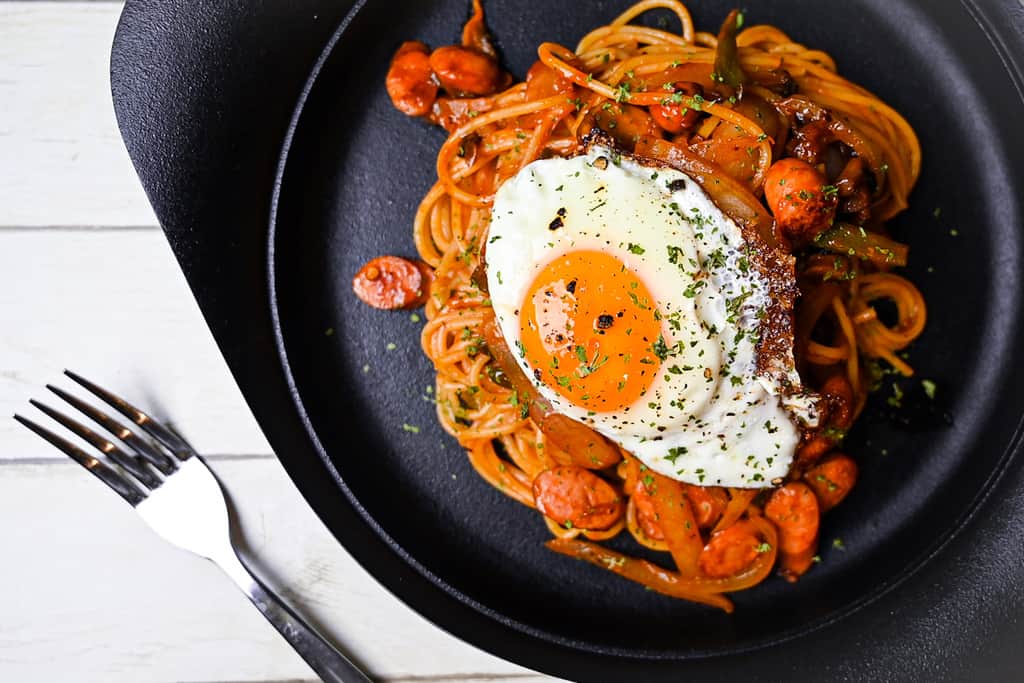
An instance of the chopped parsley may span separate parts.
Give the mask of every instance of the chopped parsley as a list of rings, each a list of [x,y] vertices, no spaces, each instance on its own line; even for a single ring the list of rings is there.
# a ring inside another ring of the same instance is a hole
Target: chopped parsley
[[[936,385],[934,381],[926,379],[921,381],[922,387],[926,395],[929,399],[934,400],[936,392]]]
[[[681,456],[687,453],[687,447],[670,447],[668,453],[663,457],[667,460],[673,464],[675,464],[677,459]]]
[[[700,288],[706,285],[706,282],[703,280],[697,280],[690,284],[683,292],[683,296],[690,298],[695,298]]]
[[[892,407],[898,408],[902,407],[902,400],[904,396],[904,392],[897,383],[893,383],[892,386],[893,395],[887,398],[887,404]]]
[[[664,339],[663,335],[659,335],[659,336],[652,346],[652,352],[662,361],[666,360],[669,356],[670,350]]]
[[[587,364],[588,358],[586,354],[586,350],[583,346],[577,345],[575,349],[576,356],[580,363]]]

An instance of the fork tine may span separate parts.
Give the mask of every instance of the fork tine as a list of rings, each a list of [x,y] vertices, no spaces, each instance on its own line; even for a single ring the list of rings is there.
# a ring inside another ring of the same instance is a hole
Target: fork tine
[[[161,485],[161,480],[147,468],[143,460],[138,456],[125,453],[113,443],[94,432],[87,427],[52,408],[34,399],[30,399],[31,404],[50,417],[61,424],[102,452],[118,465],[124,468],[147,488],[154,489]]]
[[[75,445],[26,418],[16,414],[14,419],[47,441],[70,457],[106,484],[134,507],[146,499],[146,495],[114,470],[96,458],[88,454]]]
[[[174,463],[167,455],[120,423],[101,411],[54,385],[47,385],[48,389],[80,411],[122,441],[127,444],[164,474],[169,476],[176,468]]]
[[[122,399],[75,373],[65,369],[64,374],[103,400],[159,441],[178,458],[184,460],[196,454],[186,442],[163,425],[142,411]]]

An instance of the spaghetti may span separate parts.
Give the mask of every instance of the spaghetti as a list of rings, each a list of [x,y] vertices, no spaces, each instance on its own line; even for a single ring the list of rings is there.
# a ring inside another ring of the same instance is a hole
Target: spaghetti
[[[414,244],[432,273],[425,294],[426,323],[421,346],[436,368],[437,415],[443,428],[464,447],[475,470],[489,483],[523,505],[548,509],[536,483],[543,472],[581,465],[544,430],[511,386],[486,335],[494,315],[474,273],[479,267],[495,189],[529,163],[546,156],[573,156],[590,129],[601,128],[622,147],[687,172],[737,223],[755,226],[764,237],[796,254],[800,298],[795,308],[794,351],[803,382],[823,396],[826,416],[820,428],[805,430],[789,478],[773,491],[687,485],[653,473],[624,451],[587,468],[625,504],[598,528],[544,517],[551,534],[550,549],[593,563],[667,595],[732,610],[726,594],[758,584],[775,568],[794,581],[814,560],[819,516],[847,493],[856,477],[856,464],[839,450],[843,435],[863,408],[879,359],[907,377],[914,371],[899,354],[921,333],[927,316],[923,298],[911,282],[890,271],[906,262],[906,247],[887,236],[883,223],[904,209],[920,169],[920,149],[914,131],[898,113],[865,89],[842,78],[828,53],[804,47],[773,26],[742,27],[742,15],[732,12],[718,35],[697,31],[686,7],[676,0],[642,0],[609,23],[586,34],[574,49],[544,42],[526,81],[513,84],[498,70],[478,0],[461,45],[429,52],[421,43],[407,43],[397,54],[388,78],[388,92],[402,111],[442,124],[450,134],[437,155],[437,181],[421,202],[414,221]],[[765,204],[772,164],[787,157],[802,160],[826,177],[837,220],[816,234],[782,231]],[[670,553],[675,571],[598,546],[624,529],[645,547]],[[679,20],[679,32],[636,25],[633,20],[653,9],[669,10]],[[896,316],[880,314],[880,301],[890,301]]]

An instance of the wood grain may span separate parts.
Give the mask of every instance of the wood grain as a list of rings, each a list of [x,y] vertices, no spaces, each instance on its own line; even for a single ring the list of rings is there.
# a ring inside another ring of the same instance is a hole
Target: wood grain
[[[156,221],[135,174],[116,127],[109,85],[109,51],[121,4],[112,2],[79,3],[0,2],[0,165],[0,225],[50,226],[73,225],[96,226],[155,225]]]
[[[203,454],[270,454],[270,448],[246,406],[217,349],[161,231],[65,231],[30,229],[0,232],[0,272],[11,286],[0,287],[0,416],[23,411],[29,418],[36,411],[27,405],[28,397],[46,399],[45,383],[74,386],[60,375],[66,366],[172,423]],[[0,418],[0,461],[15,458],[56,459],[62,456],[12,420]]]

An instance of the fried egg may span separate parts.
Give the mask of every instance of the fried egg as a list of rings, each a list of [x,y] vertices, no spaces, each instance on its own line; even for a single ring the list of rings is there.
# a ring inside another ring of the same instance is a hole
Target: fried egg
[[[794,290],[792,265],[770,273],[759,256],[765,247],[745,238],[743,231],[713,203],[697,183],[678,170],[649,165],[597,143],[579,157],[536,160],[503,184],[495,195],[486,247],[488,292],[502,333],[528,377],[555,410],[588,425],[660,473],[689,484],[763,488],[787,474],[804,424],[816,423],[814,396],[803,391],[793,363],[791,333],[779,354],[778,331],[770,329],[779,277]],[[768,346],[776,349],[772,359],[764,358]],[[775,344],[760,343],[774,333]]]

